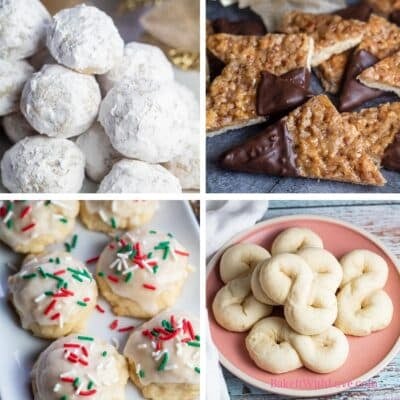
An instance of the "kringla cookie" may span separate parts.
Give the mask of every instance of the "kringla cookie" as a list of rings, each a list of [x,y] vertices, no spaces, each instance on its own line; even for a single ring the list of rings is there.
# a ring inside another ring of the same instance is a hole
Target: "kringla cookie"
[[[145,323],[130,336],[124,350],[124,354],[128,361],[129,374],[131,379],[142,392],[145,399],[162,400],[188,400],[197,399],[199,395],[200,369],[200,347],[199,324],[198,319],[181,312],[166,311]]]
[[[103,400],[124,400],[126,384],[128,379],[128,373],[125,359],[113,346],[93,337],[82,334],[75,334],[57,340],[41,353],[31,372],[34,400],[76,400],[80,399]]]
[[[188,262],[189,254],[177,240],[172,235],[142,228],[135,231],[128,232],[109,243],[99,257],[96,270],[96,277],[101,293],[109,302],[115,314],[143,318],[149,318],[174,304],[180,294],[183,285],[191,269]]]
[[[67,335],[73,332],[79,332],[83,330],[87,320],[96,304],[97,298],[97,288],[95,280],[83,263],[72,257],[70,253],[60,252],[52,252],[34,256],[29,256],[24,260],[20,272],[12,276],[8,280],[12,303],[20,317],[23,328],[32,331],[35,336],[52,339]]]
[[[141,226],[149,222],[152,218],[158,207],[158,201],[132,200],[113,200],[109,201],[89,200],[81,201],[80,214],[82,220],[87,227],[91,230],[100,231],[109,233],[119,229],[133,229]]]
[[[28,201],[0,201],[0,240],[9,246],[15,251],[21,253],[38,253],[43,252],[46,247],[51,244],[63,241],[72,231],[75,225],[75,220],[79,210],[79,202],[74,200],[68,201],[44,201],[30,200]]]
[[[26,120],[24,116],[23,116],[21,112],[17,111],[4,117],[1,122],[5,133],[12,143],[15,143],[23,139],[28,136],[33,136],[37,133]]]

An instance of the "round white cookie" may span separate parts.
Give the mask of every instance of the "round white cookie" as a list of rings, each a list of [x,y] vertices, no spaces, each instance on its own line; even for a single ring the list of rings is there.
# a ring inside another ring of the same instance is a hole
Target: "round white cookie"
[[[177,240],[172,235],[143,228],[125,233],[120,237],[114,238],[112,242],[105,247],[99,258],[96,269],[96,278],[102,295],[109,301],[114,312],[118,315],[123,315],[141,318],[149,318],[174,304],[180,294],[182,287],[188,276],[190,270],[189,261],[189,254]]]
[[[0,59],[24,59],[34,54],[43,46],[47,27],[51,20],[51,16],[39,0],[2,0],[0,4]]]
[[[23,60],[21,61],[9,61],[0,59],[0,117],[11,113],[19,109],[19,101],[25,82],[31,77],[34,72],[33,67],[27,62]]]
[[[47,45],[52,55],[59,63],[79,72],[89,74],[103,74],[110,70],[123,55],[124,44],[111,18],[96,7],[80,5],[75,7],[62,10],[55,15],[52,23],[47,32]]]
[[[49,138],[38,135],[38,136],[27,137],[18,142],[7,151],[5,153],[1,162],[1,173],[3,185],[11,192],[20,193],[34,192],[39,193],[64,193],[71,192],[76,193],[80,191],[84,177],[85,158],[80,149],[72,142],[66,139]]]
[[[129,337],[123,353],[128,361],[129,374],[132,380],[141,391],[146,399],[162,400],[179,399],[189,400],[198,398],[200,381],[200,328],[198,319],[181,312],[167,311],[145,323]]]
[[[31,376],[34,400],[84,399],[101,400],[105,399],[114,400],[124,400],[126,384],[128,379],[128,373],[125,359],[112,345],[95,338],[81,334],[75,334],[56,340],[45,351],[41,353],[32,370]]]
[[[76,218],[79,212],[79,201],[39,201],[35,200],[21,201],[0,201],[0,240],[12,248],[15,252],[26,253],[38,253],[43,252],[48,245],[62,241],[70,234],[74,227]]]
[[[87,176],[95,182],[100,182],[110,171],[114,163],[122,157],[112,146],[108,137],[105,133],[103,128],[100,124],[96,122],[85,132],[77,138],[76,143],[85,155],[86,161],[85,169]]]
[[[123,159],[114,164],[111,170],[101,182],[98,191],[100,193],[180,193],[182,190],[179,180],[166,169],[160,165],[150,164],[140,161]]]
[[[26,83],[23,90],[21,100],[21,110],[28,121],[39,133],[54,137],[66,138],[78,135],[90,128],[97,116],[101,99],[100,90],[95,77],[78,73],[59,65],[45,65],[41,70],[33,75]]]
[[[190,107],[179,94],[176,88],[180,86],[175,82],[167,82],[156,84],[133,79],[125,79],[111,89],[103,100],[100,107],[99,120],[115,149],[128,158],[133,158],[152,163],[169,162],[173,157],[181,152],[180,148],[184,130],[180,128],[185,126],[185,121],[187,121]]]
[[[14,143],[19,141],[28,136],[32,136],[38,134],[27,121],[21,112],[17,111],[2,118],[2,125],[5,133],[10,140]]]
[[[142,79],[147,81],[155,83],[174,80],[174,75],[172,65],[164,54],[158,47],[147,44],[136,42],[132,42],[125,45],[123,56],[110,71],[105,74],[98,77],[99,82],[103,93],[107,93],[114,85],[125,78],[130,77],[138,81]]]
[[[83,330],[88,319],[96,304],[97,298],[97,287],[94,279],[83,263],[73,258],[70,253],[60,252],[53,252],[34,256],[30,256],[25,259],[19,272],[8,279],[11,300],[20,318],[22,327],[33,332],[35,336],[52,339],[67,335],[73,332],[79,332]]]

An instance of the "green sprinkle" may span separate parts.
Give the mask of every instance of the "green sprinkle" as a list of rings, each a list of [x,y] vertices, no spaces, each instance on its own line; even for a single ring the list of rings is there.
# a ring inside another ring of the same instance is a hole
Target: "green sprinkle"
[[[72,273],[72,278],[80,282],[83,282],[83,279],[78,276],[79,275],[73,274]]]
[[[67,252],[71,252],[71,247],[69,243],[64,243],[65,248]]]
[[[78,239],[78,235],[75,234],[72,239],[71,248],[75,248],[77,244]]]
[[[83,307],[86,307],[87,305],[85,302],[81,301],[77,301],[77,304]]]
[[[154,230],[150,230],[149,233],[150,234],[155,234],[158,232]]]
[[[23,279],[31,279],[37,276],[37,275],[36,273],[33,273],[29,274],[23,275]]]
[[[200,341],[200,336],[198,335],[196,335],[195,338],[197,341]]]
[[[153,268],[153,273],[156,274],[158,272],[159,268],[158,264],[157,266],[156,264]]]
[[[77,336],[78,340],[93,341],[94,341],[94,338],[89,336],[78,336],[78,338]]]
[[[79,275],[80,273],[81,275],[81,271],[78,270],[70,267],[68,267],[67,270],[72,273],[75,274]]]
[[[126,284],[127,283],[131,280],[132,276],[132,272],[129,272],[126,277],[125,280]]]
[[[119,248],[118,253],[122,253],[129,252],[132,250],[132,245],[130,244],[128,244],[126,245],[120,249]]]
[[[61,289],[63,287],[64,283],[64,281],[58,281],[57,286],[58,289]]]
[[[170,248],[169,247],[165,249],[164,252],[162,259],[163,257],[163,260],[167,259],[168,256],[170,251]]]
[[[102,354],[103,357],[106,357],[107,355],[107,351],[103,351]]]
[[[58,256],[55,260],[56,264],[60,264],[61,262],[59,257]]]
[[[45,202],[46,207],[47,206],[51,204],[51,202],[52,201],[48,200],[46,201]]]
[[[68,222],[69,221],[65,218],[63,217],[59,219],[60,222],[64,224],[67,224]]]
[[[49,273],[45,273],[46,276],[56,280],[59,282],[63,282],[65,281],[61,278],[53,274]]]
[[[66,290],[68,287],[68,282],[64,282],[63,286]]]
[[[167,233],[167,236],[171,238],[173,238],[174,237],[172,233]]]
[[[45,273],[41,266],[37,268],[39,269],[38,270],[40,274],[43,278],[46,278],[46,274]]]
[[[144,370],[141,369],[139,372],[139,376],[140,378],[144,378],[145,377],[145,373]]]
[[[200,374],[200,368],[198,367],[196,367],[194,368],[195,372],[196,372]]]
[[[154,330],[152,330],[151,333],[153,336],[158,337],[159,335],[159,333]]]
[[[61,400],[68,400],[68,399],[67,395],[63,395],[60,399]]]
[[[78,387],[80,382],[80,378],[78,377],[73,381],[73,385],[76,389]]]
[[[51,291],[47,291],[43,293],[47,296],[52,296],[55,294]]]
[[[168,362],[169,357],[168,354],[169,353],[164,353],[163,357],[162,358],[161,362],[157,369],[159,371],[163,371],[165,368]]]
[[[99,271],[98,276],[103,277],[105,276],[105,273],[104,272],[100,272]]]
[[[89,390],[93,388],[94,384],[93,380],[92,382],[91,380],[88,384],[87,389]]]
[[[114,217],[112,217],[111,220],[111,225],[113,229],[116,229],[117,227],[116,221]]]
[[[167,331],[172,332],[173,332],[173,329],[171,325],[167,320],[163,320],[162,323],[162,327],[166,329]]]
[[[49,258],[49,260],[48,261],[52,263],[54,262],[53,258]]]
[[[9,201],[7,205],[7,211],[9,211],[13,210],[13,205],[12,201]]]
[[[147,256],[147,258],[151,259],[153,254],[152,252],[149,252]]]
[[[191,341],[186,343],[188,344],[187,345],[194,347],[200,347],[200,343],[199,342],[195,342]]]
[[[13,220],[11,219],[9,219],[6,224],[7,228],[10,229],[13,227]]]

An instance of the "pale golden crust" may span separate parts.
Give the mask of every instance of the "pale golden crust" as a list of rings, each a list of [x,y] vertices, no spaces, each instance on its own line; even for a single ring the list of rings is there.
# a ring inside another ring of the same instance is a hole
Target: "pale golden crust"
[[[320,64],[315,70],[315,72],[320,80],[325,90],[331,93],[335,94],[339,91],[344,74],[346,70],[346,66],[351,53],[351,49],[343,53],[334,55],[329,59]]]
[[[266,70],[278,76],[296,68],[305,67],[309,68],[309,60],[313,45],[312,41],[306,34],[294,35],[269,34],[262,37],[252,36],[238,36],[223,34],[216,34],[209,37],[207,43],[209,50],[216,56],[228,64],[217,78],[210,85],[207,97],[207,131],[217,131],[223,128],[236,127],[240,125],[248,125],[251,120],[260,120],[256,113],[256,94],[261,71]]]
[[[327,179],[362,184],[383,185],[385,181],[374,161],[365,150],[364,138],[358,130],[343,119],[326,95],[312,97],[307,103],[293,111],[285,119],[289,131],[292,136],[297,157],[296,163],[301,176],[322,179]]]

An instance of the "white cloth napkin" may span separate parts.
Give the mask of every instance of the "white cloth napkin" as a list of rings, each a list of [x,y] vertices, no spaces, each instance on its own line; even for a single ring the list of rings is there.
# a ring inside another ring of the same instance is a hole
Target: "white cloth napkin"
[[[206,246],[207,258],[213,254],[226,242],[236,234],[255,224],[265,213],[268,207],[268,201],[208,201],[206,209],[206,227],[207,237]],[[207,330],[206,353],[207,363],[206,388],[207,386],[206,397],[207,400],[229,400],[230,398],[218,359],[218,353],[212,341],[207,323]]]

